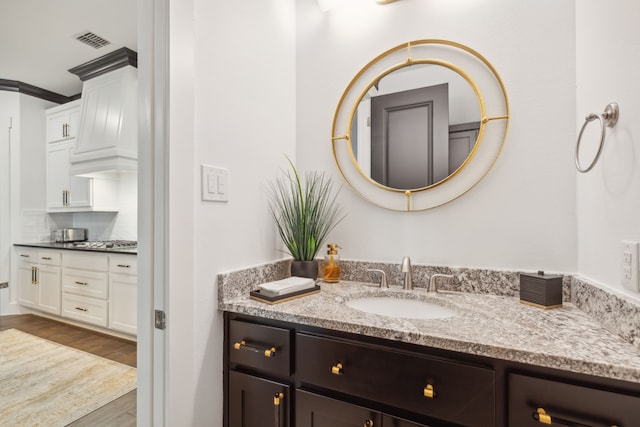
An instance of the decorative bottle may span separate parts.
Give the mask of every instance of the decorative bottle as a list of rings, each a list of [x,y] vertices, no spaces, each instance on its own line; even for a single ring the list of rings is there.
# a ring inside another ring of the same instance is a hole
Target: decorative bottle
[[[341,271],[340,262],[340,258],[338,254],[337,248],[341,248],[336,244],[328,244],[328,249],[324,259],[323,276],[324,281],[330,283],[336,283],[340,281]]]

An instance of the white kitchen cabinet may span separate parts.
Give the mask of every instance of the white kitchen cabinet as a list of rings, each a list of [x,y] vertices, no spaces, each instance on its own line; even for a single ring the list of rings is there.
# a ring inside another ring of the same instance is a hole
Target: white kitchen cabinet
[[[72,175],[70,160],[77,147],[77,141],[76,137],[79,130],[80,108],[80,100],[55,107],[47,110],[47,123],[46,194],[46,206],[48,212],[106,211],[117,211],[118,194],[116,181],[108,179],[96,179]]]
[[[32,308],[36,308],[38,299],[37,289],[34,283],[35,279],[35,270],[36,266],[35,262],[22,259],[17,264],[18,299],[18,301],[21,305]],[[35,261],[35,250],[34,252],[33,258]],[[23,251],[22,255],[26,257],[29,255],[24,255]]]
[[[74,147],[75,140],[71,140],[52,143],[47,144],[47,211],[61,211],[74,210],[74,208],[89,208],[93,206],[93,199],[92,195],[93,183],[91,178],[79,177],[70,175],[70,165],[69,161],[71,153]]]
[[[108,254],[77,251],[65,251],[63,255],[62,296],[62,316],[100,326],[107,327],[108,297]]]
[[[80,119],[80,100],[76,100],[47,110],[47,142],[53,142],[71,139],[76,137],[79,131]]]
[[[109,290],[109,328],[115,330],[135,335],[137,332],[137,257],[134,255],[110,255]]]
[[[133,335],[137,335],[137,254],[124,254],[75,250],[57,250],[16,246],[15,253],[16,278],[18,282],[18,302],[26,307],[60,316],[61,320],[68,319],[82,322],[118,332]]]
[[[61,269],[60,265],[61,255],[60,251],[56,251],[44,249],[21,249],[16,249],[17,261],[18,300],[21,305],[51,314],[60,315],[61,309]]]
[[[62,316],[71,319],[76,320],[103,327],[107,327],[107,301],[95,298],[72,294],[64,292],[62,298]]]

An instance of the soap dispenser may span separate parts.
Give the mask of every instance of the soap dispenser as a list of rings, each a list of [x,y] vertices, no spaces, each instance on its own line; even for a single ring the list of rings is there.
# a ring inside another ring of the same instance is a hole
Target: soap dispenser
[[[328,249],[324,259],[323,276],[324,281],[330,283],[336,283],[340,281],[341,272],[340,261],[337,249],[340,248],[337,244],[328,244]]]

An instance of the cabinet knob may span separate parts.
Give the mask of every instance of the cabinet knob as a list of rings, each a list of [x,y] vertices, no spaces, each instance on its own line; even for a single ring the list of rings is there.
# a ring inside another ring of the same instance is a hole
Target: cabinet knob
[[[430,398],[434,398],[436,397],[436,393],[434,388],[433,385],[429,384],[424,388],[423,393],[424,397]]]
[[[284,397],[284,395],[281,391],[280,393],[276,393],[274,396],[274,406],[279,406],[281,402],[281,398],[282,400]]]
[[[343,366],[341,363],[337,363],[337,364],[331,367],[331,373],[335,375],[341,375],[345,372],[343,370]]]
[[[366,420],[364,424],[364,427],[374,427],[374,423],[373,420],[369,419],[370,420]]]

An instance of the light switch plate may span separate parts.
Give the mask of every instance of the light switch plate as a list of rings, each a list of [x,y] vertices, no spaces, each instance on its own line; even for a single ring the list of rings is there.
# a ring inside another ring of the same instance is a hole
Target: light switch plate
[[[201,187],[201,196],[203,201],[228,202],[229,198],[229,174],[227,169],[203,164],[201,166],[201,178],[202,182]]]
[[[626,241],[621,241],[621,282],[624,288],[637,292],[640,291],[639,274],[638,260],[639,248],[638,242]]]

